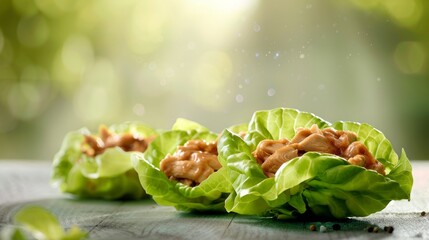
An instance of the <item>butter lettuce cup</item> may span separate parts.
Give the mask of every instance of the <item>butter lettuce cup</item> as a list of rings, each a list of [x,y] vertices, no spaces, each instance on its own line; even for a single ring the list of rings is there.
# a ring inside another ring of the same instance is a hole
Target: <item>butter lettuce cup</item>
[[[389,140],[378,130],[368,124],[352,122],[337,122],[332,124],[313,114],[287,108],[276,108],[276,109],[254,112],[248,126],[248,132],[244,139],[229,130],[224,130],[218,144],[220,162],[228,169],[233,190],[226,200],[225,207],[227,211],[247,215],[272,216],[280,218],[318,217],[335,218],[343,218],[355,216],[366,216],[384,209],[391,200],[409,199],[413,181],[410,163],[403,149],[400,157],[396,154]]]
[[[86,128],[69,132],[65,137],[60,149],[55,156],[53,162],[53,173],[51,179],[52,185],[58,188],[63,192],[79,198],[90,198],[111,200],[122,199],[140,199],[147,196],[140,183],[136,172],[133,167],[131,160],[131,154],[134,152],[144,152],[150,144],[151,141],[158,135],[158,131],[143,123],[137,122],[124,122],[126,123],[116,124],[110,126],[100,125],[98,133],[93,133]]]
[[[146,192],[150,195],[157,204],[164,206],[172,206],[181,211],[202,211],[225,212],[224,203],[226,198],[232,190],[231,184],[228,177],[227,168],[223,168],[218,159],[217,143],[218,135],[197,123],[186,119],[178,119],[171,130],[160,134],[158,138],[154,140],[145,153],[141,153],[133,154],[133,162],[141,183]]]

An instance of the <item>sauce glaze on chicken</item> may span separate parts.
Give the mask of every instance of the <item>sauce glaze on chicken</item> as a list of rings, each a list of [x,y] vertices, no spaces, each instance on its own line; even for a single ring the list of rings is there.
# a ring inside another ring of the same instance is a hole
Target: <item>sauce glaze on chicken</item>
[[[252,154],[261,166],[266,176],[273,177],[282,164],[294,158],[302,155],[307,152],[316,152],[334,154],[344,158],[351,164],[360,166],[374,170],[385,176],[385,169],[383,165],[375,159],[364,144],[357,140],[357,135],[350,131],[336,130],[331,128],[320,129],[315,123],[311,128],[298,128],[296,134],[290,141],[288,139],[272,140],[267,139],[260,142],[255,150]]]

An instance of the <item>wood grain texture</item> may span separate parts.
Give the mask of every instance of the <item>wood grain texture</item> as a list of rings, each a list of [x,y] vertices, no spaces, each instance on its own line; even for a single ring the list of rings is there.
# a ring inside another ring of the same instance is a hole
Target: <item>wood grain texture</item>
[[[350,218],[345,220],[325,221],[316,220],[300,221],[284,221],[266,218],[247,216],[242,216],[235,214],[195,214],[178,212],[172,207],[159,206],[150,199],[129,202],[117,201],[85,200],[74,199],[60,193],[49,185],[50,171],[50,162],[0,161],[0,229],[12,224],[12,216],[24,205],[38,205],[46,208],[58,217],[62,225],[66,228],[76,225],[89,232],[90,239],[301,239],[365,239],[369,238],[398,239],[429,239],[429,216],[420,216],[422,211],[429,212],[429,162],[423,161],[413,162],[413,174],[415,179],[411,201],[393,201],[381,212],[362,218]],[[319,231],[321,224],[327,228],[327,232],[313,231],[308,230],[313,223]],[[366,228],[370,226],[378,226],[381,230],[377,233],[369,233]],[[388,233],[383,231],[384,226],[394,226],[394,233]],[[337,231],[333,230],[333,224],[339,224],[342,228]]]

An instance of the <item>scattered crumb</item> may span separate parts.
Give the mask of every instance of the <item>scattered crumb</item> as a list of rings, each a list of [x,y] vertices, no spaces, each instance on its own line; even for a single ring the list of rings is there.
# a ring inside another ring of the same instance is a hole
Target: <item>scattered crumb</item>
[[[327,230],[327,228],[323,225],[321,225],[320,228],[320,232],[326,232]]]
[[[341,230],[341,225],[336,223],[337,224],[335,224],[332,226],[333,230],[338,231],[336,230]]]
[[[384,229],[385,232],[392,233],[394,230],[393,226],[385,226]]]
[[[313,224],[311,224],[309,228],[311,231],[316,231],[316,226]]]

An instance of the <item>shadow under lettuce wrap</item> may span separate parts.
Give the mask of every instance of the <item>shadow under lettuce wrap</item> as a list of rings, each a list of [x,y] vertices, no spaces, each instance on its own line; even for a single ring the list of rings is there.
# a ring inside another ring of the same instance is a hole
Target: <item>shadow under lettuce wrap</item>
[[[413,181],[410,163],[403,150],[400,159],[394,151],[391,144],[381,132],[369,125],[352,122],[338,122],[331,124],[313,114],[285,108],[278,108],[272,110],[255,112],[249,124],[248,133],[244,140],[229,130],[225,130],[219,140],[218,146],[221,162],[228,169],[234,191],[229,196],[226,200],[225,207],[228,212],[250,215],[268,215],[289,218],[308,216],[343,218],[354,216],[365,216],[384,209],[391,200],[409,199]],[[283,163],[273,178],[268,178],[252,154],[261,141],[267,139],[276,140],[286,138],[290,140],[294,137],[297,129],[301,127],[310,128],[314,123],[321,129],[329,127],[339,130],[348,130],[357,134],[357,140],[362,142],[376,159],[385,166],[386,175],[381,175],[375,171],[351,164],[344,158],[330,154],[313,152],[309,152]]]
[[[206,179],[196,186],[189,186],[178,181],[169,179],[165,173],[160,168],[160,163],[168,154],[172,154],[177,150],[178,146],[183,146],[188,140],[204,140],[207,142],[213,142],[217,140],[218,134],[211,132],[205,127],[195,122],[180,118],[176,121],[171,130],[161,134],[154,140],[145,153],[137,153],[133,154],[133,161],[135,168],[139,175],[140,181],[143,187],[148,194],[152,196],[153,200],[160,205],[167,206],[172,206],[181,211],[204,211],[225,212],[224,203],[226,198],[232,190],[227,168],[221,168],[213,173]],[[235,131],[243,130],[248,125],[238,125],[231,128]]]
[[[53,186],[58,187],[62,192],[71,194],[77,197],[86,198],[92,198],[112,200],[117,199],[140,199],[147,196],[140,183],[136,172],[133,167],[131,160],[131,156],[132,152],[125,151],[119,147],[108,148],[102,153],[92,157],[82,152],[82,147],[85,142],[85,135],[95,136],[88,129],[84,128],[79,130],[70,132],[66,135],[59,151],[54,157],[53,166],[53,174],[51,180]],[[138,135],[144,139],[156,137],[157,131],[144,124],[136,122],[128,122],[109,126],[107,130],[113,134],[122,134],[129,133]]]

